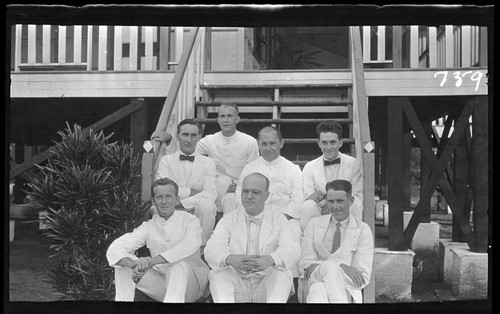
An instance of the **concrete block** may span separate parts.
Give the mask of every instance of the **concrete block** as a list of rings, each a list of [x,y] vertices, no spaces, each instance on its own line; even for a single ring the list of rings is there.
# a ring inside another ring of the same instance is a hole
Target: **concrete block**
[[[412,250],[400,251],[390,251],[385,248],[375,248],[373,268],[375,283],[375,296],[378,297],[383,295],[390,298],[402,300],[411,299],[411,289],[413,277],[413,261],[415,254]]]
[[[488,299],[488,254],[471,252],[469,248],[464,248],[460,246],[452,246],[451,250],[453,254],[453,262],[451,274],[451,284],[453,293],[457,295],[460,300],[475,299]]]
[[[437,257],[439,248],[439,240],[440,224],[435,222],[431,222],[429,223],[420,223],[418,226],[410,245],[411,250],[415,252],[418,256],[425,257]]]
[[[438,260],[438,280],[446,284],[451,284],[451,274],[453,266],[453,253],[451,250],[452,247],[457,246],[467,249],[469,244],[462,242],[454,242],[450,239],[439,239]]]
[[[10,218],[9,225],[9,242],[12,242],[14,240],[15,230],[15,220],[11,219]]]
[[[383,219],[384,224],[382,225],[387,226],[389,225],[389,206],[388,204],[384,204],[383,207],[384,218]]]
[[[375,216],[375,220],[378,221],[383,221],[384,219],[384,205],[387,204],[387,200],[376,200]]]

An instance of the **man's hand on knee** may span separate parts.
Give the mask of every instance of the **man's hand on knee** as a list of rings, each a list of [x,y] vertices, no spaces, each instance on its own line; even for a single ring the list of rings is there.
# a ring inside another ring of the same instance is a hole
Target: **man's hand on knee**
[[[237,184],[235,183],[231,183],[228,187],[228,188],[226,192],[227,193],[235,193],[237,186]]]
[[[346,275],[352,280],[355,285],[355,286],[360,287],[364,284],[365,284],[365,279],[362,272],[358,269],[352,266],[351,266],[344,264],[340,264],[340,266]]]

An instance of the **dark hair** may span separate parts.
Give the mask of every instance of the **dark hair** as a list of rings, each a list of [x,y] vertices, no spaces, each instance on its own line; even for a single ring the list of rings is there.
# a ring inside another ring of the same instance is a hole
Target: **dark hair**
[[[198,129],[198,133],[201,134],[201,125],[193,119],[184,119],[178,124],[177,129],[177,134],[181,133],[180,132],[180,129],[183,125],[188,124],[195,125]]]
[[[237,115],[239,115],[239,109],[236,103],[229,102],[227,103],[221,103],[219,106],[219,111],[220,109],[220,108],[224,106],[229,107],[233,107],[236,111]]]
[[[268,191],[270,186],[270,182],[268,178],[263,174],[259,172],[254,172],[252,173],[247,175],[245,178],[252,176],[256,176],[260,177],[264,179],[266,183],[265,188],[266,192]]]
[[[338,190],[344,191],[346,192],[348,196],[352,196],[352,185],[349,181],[345,180],[338,179],[327,183],[325,188],[326,192],[331,189],[331,190],[340,191]]]
[[[339,141],[342,137],[343,132],[343,128],[342,126],[338,121],[332,120],[328,120],[322,122],[317,125],[316,130],[316,131],[318,138],[320,137],[320,133],[325,133],[329,132],[334,133],[338,135]]]
[[[158,186],[165,185],[170,185],[174,186],[175,192],[175,196],[178,196],[178,193],[179,189],[177,183],[172,180],[166,177],[165,178],[161,178],[156,180],[152,183],[151,190],[151,195],[154,199],[154,188]]]
[[[282,136],[280,130],[275,127],[271,126],[266,126],[262,128],[261,128],[258,133],[258,140],[260,137],[261,132],[268,132],[273,131],[277,133],[278,140],[281,142],[282,140]]]

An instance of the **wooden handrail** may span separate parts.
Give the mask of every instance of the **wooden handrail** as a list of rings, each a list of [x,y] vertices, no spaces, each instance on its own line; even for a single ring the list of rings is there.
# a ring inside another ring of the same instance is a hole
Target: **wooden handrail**
[[[200,27],[197,27],[192,30],[186,46],[183,50],[178,66],[171,84],[158,121],[155,131],[166,131],[167,125],[173,110],[183,79],[184,75],[185,75],[189,59],[190,59]],[[162,144],[155,141],[153,144],[154,152],[153,165],[156,165],[160,150]]]
[[[85,128],[84,130],[91,129],[99,131],[112,124],[118,121],[143,108],[143,100],[134,100],[128,105],[118,110],[95,123]],[[16,164],[11,161],[10,180],[22,174],[33,167],[37,164],[44,162],[49,157],[50,151],[54,146],[52,146],[47,149],[26,161],[20,164]]]

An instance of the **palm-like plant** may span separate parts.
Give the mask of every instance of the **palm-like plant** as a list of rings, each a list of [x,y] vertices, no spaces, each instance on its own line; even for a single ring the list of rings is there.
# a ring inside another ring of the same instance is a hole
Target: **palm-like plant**
[[[58,267],[50,271],[50,282],[55,290],[67,298],[75,300],[110,300],[114,296],[113,271],[106,261],[105,253],[110,243],[119,236],[132,230],[147,218],[149,204],[141,200],[140,160],[130,144],[109,143],[109,139],[112,135],[105,136],[103,131],[96,133],[92,129],[84,130],[76,124],[72,130],[68,123],[66,130],[58,132],[63,139],[51,149],[47,164],[43,166],[37,166],[37,172],[30,174],[29,193],[33,200],[47,210],[47,214],[42,220],[47,227],[43,233],[52,241],[50,248],[62,259]]]

